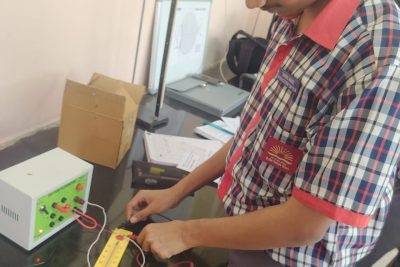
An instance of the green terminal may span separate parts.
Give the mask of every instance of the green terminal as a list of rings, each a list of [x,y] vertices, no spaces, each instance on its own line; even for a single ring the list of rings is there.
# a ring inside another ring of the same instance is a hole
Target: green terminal
[[[62,206],[69,205],[73,206],[82,210],[83,204],[77,202],[72,200],[77,197],[79,199],[85,199],[85,191],[87,179],[87,175],[84,175],[67,184],[50,193],[39,198],[36,203],[35,214],[34,236],[34,240],[38,240],[39,238],[44,236],[58,226],[66,222],[69,216],[56,209],[56,205],[58,204]]]

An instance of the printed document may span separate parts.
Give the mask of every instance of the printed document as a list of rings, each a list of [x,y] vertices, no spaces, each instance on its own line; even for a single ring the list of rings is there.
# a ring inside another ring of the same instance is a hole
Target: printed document
[[[214,140],[208,140],[176,136],[146,132],[144,134],[144,142],[147,159],[149,162],[176,167],[190,172],[195,168],[214,154],[218,150],[222,147],[222,143]]]
[[[194,132],[208,139],[220,141],[222,143],[226,143],[232,138],[234,133],[236,133],[240,123],[240,118],[238,117],[233,118],[227,117],[222,117],[221,119],[195,128]]]

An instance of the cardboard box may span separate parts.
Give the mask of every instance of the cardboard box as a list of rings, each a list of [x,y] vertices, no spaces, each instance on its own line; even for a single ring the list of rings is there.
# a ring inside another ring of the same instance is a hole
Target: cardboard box
[[[123,158],[126,153],[130,148],[131,144],[139,105],[145,91],[145,87],[140,85],[135,85],[125,82],[117,80],[95,73],[92,77],[88,85],[81,84],[67,79],[64,94],[58,141],[58,146],[67,151],[83,159],[115,169]]]

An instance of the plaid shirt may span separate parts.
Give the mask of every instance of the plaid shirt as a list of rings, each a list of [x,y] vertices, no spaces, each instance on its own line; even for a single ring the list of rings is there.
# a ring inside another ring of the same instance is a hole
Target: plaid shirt
[[[299,247],[287,247],[268,250],[274,260],[288,266],[350,266],[371,251],[382,229],[392,196],[394,180],[399,176],[400,130],[400,73],[399,44],[400,32],[398,8],[392,0],[331,0],[303,34],[297,36],[294,31],[296,19],[288,20],[278,19],[273,26],[273,33],[257,81],[241,116],[242,122],[227,159],[227,166],[218,193],[229,215],[236,215],[283,203],[292,196],[305,205],[335,220],[321,240],[314,245]]]

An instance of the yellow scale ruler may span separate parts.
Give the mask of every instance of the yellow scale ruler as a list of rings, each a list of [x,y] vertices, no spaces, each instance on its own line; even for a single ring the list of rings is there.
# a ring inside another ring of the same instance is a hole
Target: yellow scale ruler
[[[122,229],[117,229],[113,231],[113,232],[102,251],[94,267],[116,267],[118,266],[127,247],[129,242],[128,237],[132,235],[132,232]]]

